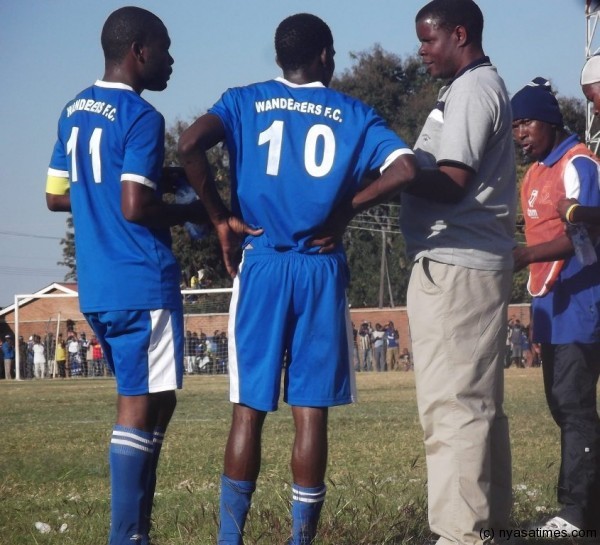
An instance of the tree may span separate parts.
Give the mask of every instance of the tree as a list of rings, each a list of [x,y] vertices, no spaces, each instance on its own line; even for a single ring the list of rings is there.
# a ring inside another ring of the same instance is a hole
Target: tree
[[[56,264],[67,267],[69,269],[64,277],[64,281],[77,281],[77,270],[76,265],[74,236],[73,225],[73,219],[71,214],[69,214],[66,221],[67,225],[67,230],[65,238],[61,239],[60,244],[63,248],[62,254],[64,259]]]
[[[586,114],[587,116],[586,104],[583,99],[572,97],[564,97],[558,96],[557,99],[562,113],[565,126],[572,132],[578,135],[581,141],[585,143]]]

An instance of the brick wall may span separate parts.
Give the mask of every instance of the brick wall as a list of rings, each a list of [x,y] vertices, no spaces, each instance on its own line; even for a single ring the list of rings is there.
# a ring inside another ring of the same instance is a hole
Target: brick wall
[[[19,334],[27,340],[30,335],[37,334],[44,336],[47,332],[56,335],[59,315],[60,313],[60,330],[66,338],[66,323],[67,319],[75,321],[75,330],[79,333],[84,332],[90,337],[91,331],[87,323],[79,311],[77,298],[62,298],[55,298],[37,299],[19,308]],[[391,308],[382,308],[351,309],[350,313],[352,322],[358,328],[363,321],[371,322],[373,329],[378,322],[384,327],[391,320],[400,333],[400,349],[407,348],[411,351],[410,331],[405,307]],[[215,330],[227,331],[228,313],[218,314],[191,314],[185,315],[185,330],[212,335]],[[529,304],[510,305],[508,315],[520,320],[524,325],[529,324]],[[0,323],[0,333],[3,338],[5,334],[14,335],[14,313],[9,313],[4,317],[5,321]]]

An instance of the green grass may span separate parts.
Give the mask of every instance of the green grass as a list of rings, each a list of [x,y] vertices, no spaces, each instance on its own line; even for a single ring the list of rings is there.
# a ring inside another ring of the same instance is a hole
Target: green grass
[[[0,420],[6,435],[0,443],[0,545],[44,544],[105,545],[109,520],[109,499],[107,449],[115,413],[115,387],[110,379],[74,379],[67,381],[0,383]],[[333,409],[330,414],[330,455],[327,499],[322,516],[318,545],[419,545],[428,534],[426,518],[425,472],[421,434],[416,411],[413,373],[358,374],[359,404]],[[218,485],[231,408],[227,398],[227,376],[188,377],[179,397],[178,407],[163,447],[155,507],[154,542],[158,545],[199,545],[215,543],[218,514]],[[554,492],[559,458],[559,434],[546,409],[540,369],[511,369],[506,372],[506,409],[510,417],[513,452],[514,528],[545,517],[557,509]],[[289,459],[293,432],[290,411],[283,403],[279,411],[268,416],[263,437],[263,465],[246,530],[246,544],[284,545],[289,531]],[[33,525],[40,520],[53,528],[49,534],[40,534]],[[63,534],[57,530],[65,523],[68,528]]]

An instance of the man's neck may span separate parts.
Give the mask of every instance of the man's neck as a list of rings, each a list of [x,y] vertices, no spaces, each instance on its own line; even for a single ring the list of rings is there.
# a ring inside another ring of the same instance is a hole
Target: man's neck
[[[326,85],[319,76],[308,71],[304,69],[299,69],[291,71],[293,70],[284,71],[283,74],[284,79],[296,85],[304,85],[313,83],[318,82]]]
[[[133,81],[136,79],[131,76],[131,71],[126,69],[122,64],[109,64],[107,63],[105,67],[105,73],[104,71],[103,81],[107,82],[124,84],[130,86],[136,93],[141,94],[144,89],[140,85],[138,81]]]

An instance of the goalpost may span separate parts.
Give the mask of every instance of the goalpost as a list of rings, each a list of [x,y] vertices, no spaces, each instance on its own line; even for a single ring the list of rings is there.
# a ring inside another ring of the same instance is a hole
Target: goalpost
[[[232,288],[206,288],[202,289],[188,289],[180,290],[186,314],[208,314],[228,312],[229,301]],[[19,294],[14,296],[14,324],[15,346],[15,380],[21,380],[21,356],[19,348],[20,326],[20,306],[26,301],[34,301],[38,299],[78,298],[78,293],[55,293],[45,294],[36,293],[32,294]],[[54,341],[55,343],[60,331],[61,323],[66,321],[70,317],[75,317],[77,321],[85,320],[77,308],[77,316],[65,316],[60,310],[56,313],[57,317]],[[49,369],[51,377],[56,375],[56,360],[51,355],[49,347],[46,354],[47,364],[53,366]],[[51,324],[53,316],[46,316],[44,322]]]
[[[19,337],[20,330],[19,329],[20,325],[19,320],[19,301],[28,299],[32,300],[36,299],[67,298],[78,298],[78,294],[74,293],[62,293],[58,294],[19,294],[14,296],[15,342],[15,376],[16,380],[21,380],[20,371],[21,364],[20,360]],[[60,322],[60,313],[59,311],[57,322],[57,332]],[[47,364],[49,359],[47,354]]]

